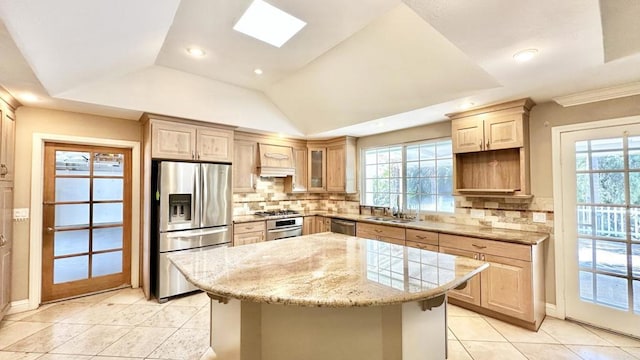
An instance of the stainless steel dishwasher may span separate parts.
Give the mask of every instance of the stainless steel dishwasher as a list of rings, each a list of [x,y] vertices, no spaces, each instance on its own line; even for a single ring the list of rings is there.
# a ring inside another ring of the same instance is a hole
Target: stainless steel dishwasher
[[[332,218],[331,223],[331,232],[349,235],[354,237],[356,234],[356,221],[351,221],[339,219]]]

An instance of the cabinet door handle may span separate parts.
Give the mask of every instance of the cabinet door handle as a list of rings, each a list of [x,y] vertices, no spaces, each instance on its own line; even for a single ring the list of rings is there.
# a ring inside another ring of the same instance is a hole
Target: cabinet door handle
[[[192,151],[192,159],[195,159],[195,151]]]
[[[0,247],[4,246],[6,243],[7,242],[5,237],[4,234],[0,234]]]
[[[480,255],[480,260],[485,261],[485,255],[483,254]]]
[[[487,139],[486,146],[487,150],[490,146],[490,143]]]
[[[481,140],[479,144],[479,149],[482,150],[483,148],[483,143]]]
[[[0,175],[1,177],[5,177],[8,173],[8,169],[6,165],[4,164],[0,164]]]
[[[478,254],[474,254],[473,257],[474,260],[478,260]]]
[[[480,249],[485,249],[487,246],[482,245],[472,244],[472,246]]]

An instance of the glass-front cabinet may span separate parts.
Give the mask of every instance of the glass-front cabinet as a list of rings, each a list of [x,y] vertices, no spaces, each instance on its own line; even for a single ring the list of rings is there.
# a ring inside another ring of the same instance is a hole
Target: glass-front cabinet
[[[309,148],[308,151],[309,173],[309,182],[308,187],[309,191],[326,191],[326,148]]]

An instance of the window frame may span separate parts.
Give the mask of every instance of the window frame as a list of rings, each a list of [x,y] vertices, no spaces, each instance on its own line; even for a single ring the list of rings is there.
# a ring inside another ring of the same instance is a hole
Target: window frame
[[[453,148],[451,147],[450,158],[439,158],[436,152],[433,159],[435,168],[435,172],[434,176],[419,176],[420,179],[429,177],[433,177],[436,184],[436,192],[432,194],[435,198],[435,210],[419,209],[418,213],[450,215],[455,214],[454,182],[455,180],[453,170],[454,161]],[[407,182],[407,149],[412,146],[418,146],[430,144],[435,145],[440,142],[447,141],[452,142],[452,137],[441,137],[439,138],[427,139],[402,143],[374,146],[366,148],[362,148],[360,155],[361,190],[360,200],[361,204],[369,206],[384,206],[380,205],[367,204],[366,200],[367,196],[367,164],[366,157],[368,151],[386,149],[390,150],[397,147],[401,147],[401,157],[400,194],[400,212],[407,212],[408,195]],[[450,194],[443,194],[451,196],[452,200],[451,207],[451,211],[441,210],[438,204],[438,197],[442,195],[438,190],[438,161],[449,160],[451,163],[451,171],[450,175],[451,181],[451,190]],[[390,198],[388,207],[392,208],[395,207]],[[387,192],[390,196],[396,192],[389,191]],[[370,191],[369,193],[378,193]],[[437,150],[437,146],[434,150]]]

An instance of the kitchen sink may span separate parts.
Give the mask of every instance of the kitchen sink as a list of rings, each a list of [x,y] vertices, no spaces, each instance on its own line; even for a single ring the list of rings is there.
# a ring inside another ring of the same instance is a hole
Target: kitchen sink
[[[407,219],[388,217],[384,217],[375,216],[366,218],[368,220],[381,221],[395,223],[406,223],[416,221],[413,219]]]
[[[387,220],[387,221],[395,223],[406,223],[416,221],[413,219],[389,219],[391,220]]]

